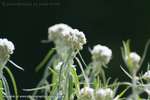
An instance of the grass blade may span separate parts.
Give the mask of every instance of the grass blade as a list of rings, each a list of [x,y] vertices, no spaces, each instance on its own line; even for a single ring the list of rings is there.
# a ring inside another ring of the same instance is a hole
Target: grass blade
[[[2,83],[4,87],[5,95],[5,96],[7,99],[8,100],[12,100],[10,96],[11,96],[10,93],[10,91],[8,83],[5,77],[5,76],[2,75]]]
[[[17,68],[24,71],[24,69],[16,64],[12,61],[11,60],[7,60]]]
[[[55,85],[57,84],[51,84],[49,85],[43,86],[35,88],[29,89],[23,89],[23,91],[34,91],[46,89]]]
[[[3,95],[3,86],[1,78],[0,80],[0,100],[4,100]]]
[[[16,98],[15,100],[18,100],[18,95],[16,82],[14,77],[12,73],[8,67],[4,67],[6,70],[11,79],[13,85],[14,91]]]
[[[44,67],[44,65],[48,60],[53,53],[54,53],[55,49],[56,48],[53,48],[50,50],[49,51],[42,61],[41,62],[36,68],[37,69],[35,69],[37,73],[42,67],[43,65]]]
[[[126,71],[125,70],[121,65],[120,67],[125,74],[131,79],[132,79],[132,76]]]
[[[75,58],[78,63],[83,75],[88,86],[89,86],[89,82],[87,77],[85,73],[82,65],[80,61],[76,56]]]

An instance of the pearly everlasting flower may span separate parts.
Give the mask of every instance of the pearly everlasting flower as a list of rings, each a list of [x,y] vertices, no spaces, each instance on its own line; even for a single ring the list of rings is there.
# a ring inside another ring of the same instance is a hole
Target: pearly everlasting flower
[[[107,89],[100,88],[100,89],[96,91],[96,100],[113,100],[114,92],[109,88],[105,88]]]
[[[146,72],[145,73],[142,77],[144,79],[150,81],[150,70]]]
[[[111,49],[108,48],[108,47],[100,45],[99,43],[98,45],[94,46],[93,50],[91,51],[92,55],[92,57],[93,61],[100,62],[102,64],[108,64],[109,63],[112,56],[112,52]]]
[[[91,100],[94,93],[94,90],[92,88],[88,87],[85,87],[81,89],[80,92],[80,99],[83,98],[81,99],[87,100]]]
[[[52,41],[62,38],[63,40],[63,37],[69,38],[69,35],[72,30],[73,29],[69,26],[65,24],[58,24],[54,25],[50,27],[49,26],[48,33],[48,39]]]
[[[10,54],[13,54],[14,48],[15,50],[14,44],[10,41],[9,41],[6,39],[0,39],[0,64],[5,64],[9,58]]]
[[[49,26],[48,33],[48,38],[49,40],[54,42],[55,44],[56,49],[58,54],[62,56],[62,57],[66,56],[67,53],[68,55],[69,50],[76,51],[76,50],[80,50],[82,49],[84,44],[86,44],[86,39],[84,33],[76,29],[73,29],[69,26],[65,24],[57,24],[55,25],[54,25],[50,27]]]

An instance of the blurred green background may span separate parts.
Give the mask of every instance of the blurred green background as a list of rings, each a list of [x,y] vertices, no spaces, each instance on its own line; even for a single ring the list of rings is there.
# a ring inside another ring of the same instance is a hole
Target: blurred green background
[[[36,65],[40,62],[48,51],[50,48],[54,47],[53,43],[43,44],[39,41],[47,39],[47,35],[48,27],[57,23],[63,23],[67,24],[84,32],[87,38],[88,42],[83,51],[81,52],[87,63],[91,62],[90,61],[90,54],[88,50],[88,47],[92,48],[94,45],[98,44],[106,45],[111,48],[113,52],[113,56],[110,64],[108,69],[106,69],[107,75],[113,78],[118,78],[122,81],[128,79],[120,69],[120,65],[124,65],[121,57],[120,48],[122,45],[122,40],[130,39],[131,41],[132,50],[137,52],[142,55],[145,45],[147,41],[150,37],[150,5],[149,7],[150,1],[148,0],[63,0],[34,0],[30,1],[16,0],[0,0],[0,37],[5,39],[5,37],[14,42],[16,48],[15,52],[12,56],[11,59],[26,70],[24,72],[20,71],[15,68],[11,67],[15,75],[19,89],[26,88],[33,88],[37,83],[42,76],[42,71],[38,73],[35,73],[35,69]],[[150,60],[150,52],[147,53],[146,59],[142,68],[145,71],[147,64]],[[20,91],[20,93],[27,94],[29,93]],[[41,5],[43,4],[49,4],[47,5]],[[26,5],[31,4],[33,5]]]

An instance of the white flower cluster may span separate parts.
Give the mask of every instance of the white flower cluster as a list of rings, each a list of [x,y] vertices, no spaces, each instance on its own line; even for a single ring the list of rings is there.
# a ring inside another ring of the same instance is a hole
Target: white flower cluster
[[[92,56],[93,61],[100,62],[102,64],[108,64],[109,63],[112,56],[112,52],[111,49],[108,48],[108,47],[100,45],[101,44],[95,45],[92,51],[91,50]]]
[[[150,81],[150,70],[146,72],[145,72],[143,76],[141,77],[144,79]]]
[[[80,50],[82,49],[84,44],[86,44],[86,39],[84,34],[78,30],[77,29],[73,29],[69,26],[65,24],[58,24],[54,25],[50,27],[49,26],[48,33],[48,38],[49,40],[54,42],[57,53],[59,54],[61,58],[65,60],[66,58],[67,60],[68,54],[72,52],[73,53],[72,56],[74,56],[75,52],[75,51]]]
[[[114,92],[109,88],[105,88],[107,89],[100,88],[100,89],[96,91],[96,100],[113,100]]]
[[[11,41],[9,41],[6,39],[0,39],[0,64],[6,63],[6,62],[9,57],[11,53],[12,55],[15,48],[14,45]]]
[[[54,42],[56,46],[57,45],[60,45],[70,48],[74,50],[78,50],[82,49],[84,44],[86,44],[86,39],[84,33],[79,31],[80,30],[74,29],[73,29],[69,26],[65,24],[57,24],[55,25],[54,25],[50,27],[49,26],[48,32],[48,36],[49,40]]]

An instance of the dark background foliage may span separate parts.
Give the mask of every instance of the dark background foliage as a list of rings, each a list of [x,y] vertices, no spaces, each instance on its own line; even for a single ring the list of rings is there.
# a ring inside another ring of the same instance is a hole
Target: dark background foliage
[[[0,0],[0,37],[7,38],[12,41],[15,45],[16,49],[14,53],[11,58],[11,59],[26,70],[22,72],[17,69],[12,67],[12,65],[9,66],[13,72],[17,81],[19,89],[26,88],[33,88],[37,83],[42,76],[42,72],[38,73],[35,73],[35,68],[37,65],[43,58],[50,48],[54,47],[52,43],[47,44],[43,44],[39,41],[47,39],[47,33],[48,27],[57,23],[65,23],[84,32],[87,38],[88,42],[83,51],[81,52],[87,63],[90,61],[90,54],[88,51],[88,47],[92,47],[98,43],[109,46],[113,52],[113,56],[110,64],[108,69],[106,69],[107,75],[113,78],[118,78],[122,81],[123,80],[128,80],[128,79],[121,70],[119,66],[122,64],[123,65],[121,58],[120,48],[122,44],[122,40],[130,39],[131,41],[132,50],[138,52],[141,56],[144,49],[144,46],[150,37],[150,5],[149,7],[150,2],[147,0],[64,0],[66,1],[58,0],[33,0],[29,1],[21,0],[10,0],[12,1],[4,0]],[[150,57],[150,52],[147,53],[146,59],[142,67],[144,71],[145,70]],[[29,93],[20,91],[20,93],[27,94]]]

